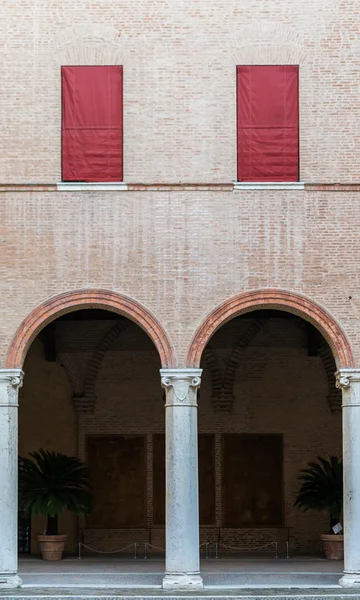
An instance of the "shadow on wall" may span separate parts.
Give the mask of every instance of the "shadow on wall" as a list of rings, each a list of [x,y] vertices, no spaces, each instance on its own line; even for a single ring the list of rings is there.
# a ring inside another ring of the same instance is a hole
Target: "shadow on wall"
[[[30,348],[24,366],[25,377],[24,386],[20,389],[19,406],[19,456],[26,456],[32,451],[41,447],[47,450],[53,450],[70,455],[77,455],[77,423],[75,411],[72,401],[72,397],[70,385],[64,370],[57,362],[49,362],[45,361],[43,346],[40,340],[36,339]],[[69,534],[67,548],[70,553],[75,552],[77,541],[77,520],[74,515],[66,513],[60,519],[60,530]],[[46,517],[34,517],[32,521],[31,549],[32,553],[37,553],[37,535],[45,530],[46,522]]]

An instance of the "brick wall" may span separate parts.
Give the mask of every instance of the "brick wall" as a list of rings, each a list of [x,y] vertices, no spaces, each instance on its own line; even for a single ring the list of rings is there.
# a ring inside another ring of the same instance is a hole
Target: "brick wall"
[[[4,367],[11,340],[23,319],[41,303],[60,293],[81,288],[104,288],[132,297],[154,313],[169,335],[179,366],[184,366],[186,353],[195,331],[214,307],[238,293],[253,289],[275,287],[301,293],[324,307],[343,326],[359,365],[360,351],[360,278],[359,152],[358,51],[359,8],[356,0],[241,0],[197,0],[191,4],[178,0],[99,2],[4,1],[0,28],[3,40],[0,109],[2,150],[0,156],[0,231],[1,265],[0,298],[0,367]],[[308,184],[305,191],[271,191],[233,192],[231,183],[236,177],[235,69],[237,64],[298,64],[300,68],[300,178]],[[69,64],[122,64],[124,68],[124,179],[133,185],[128,192],[57,192],[54,184],[60,180],[60,66]],[[305,542],[305,522],[299,517],[299,546]],[[258,355],[248,372],[250,378],[259,370]],[[159,397],[157,373],[153,383],[153,403]],[[306,392],[301,404],[314,411]],[[248,428],[255,427],[256,417],[248,417]],[[200,408],[201,427],[208,423]],[[186,189],[184,183],[207,184]],[[266,404],[260,390],[257,402]],[[327,413],[331,423],[340,419]],[[37,431],[39,443],[47,440]],[[166,188],[171,182],[180,188]],[[69,423],[75,417],[69,409]],[[274,426],[265,420],[262,427]]]
[[[269,287],[288,289],[303,294],[325,307],[342,326],[349,338],[357,361],[360,353],[360,330],[359,326],[360,292],[358,269],[360,259],[358,195],[354,192],[259,191],[255,192],[189,192],[62,193],[10,193],[1,195],[0,210],[2,257],[0,344],[0,364],[4,366],[7,349],[20,322],[38,305],[61,292],[83,288],[104,288],[122,293],[140,302],[156,315],[168,333],[177,355],[179,366],[184,365],[187,349],[197,328],[215,306],[243,291]]]
[[[197,0],[189,6],[184,2],[149,0],[135,3],[125,0],[119,5],[102,0],[96,3],[66,1],[58,3],[5,0],[1,25],[6,43],[3,48],[1,110],[0,202],[1,280],[0,365],[4,365],[7,348],[21,320],[40,303],[63,291],[92,287],[107,288],[133,297],[154,312],[167,330],[182,366],[188,345],[196,329],[213,307],[235,294],[252,288],[275,287],[301,292],[326,307],[346,330],[355,353],[359,358],[359,228],[358,193],[359,153],[355,150],[359,138],[358,65],[357,37],[359,14],[356,1],[321,0],[317,2],[290,0],[211,0]],[[22,183],[53,184],[60,180],[60,66],[67,64],[124,64],[124,179],[131,184],[186,183],[225,184],[214,191],[154,191],[61,193],[45,188],[21,192],[5,185]],[[236,64],[300,64],[300,136],[301,180],[324,184],[319,191],[293,192],[232,192],[231,182],[236,178],[235,69]],[[335,194],[324,185],[338,182],[343,184]]]
[[[298,487],[298,470],[318,455],[341,454],[341,415],[331,413],[328,401],[328,381],[322,360],[319,356],[308,356],[306,330],[299,325],[299,319],[265,319],[262,327],[243,351],[238,363],[233,387],[234,399],[231,413],[221,413],[214,411],[212,376],[205,363],[199,403],[199,432],[215,434],[216,521],[214,525],[201,528],[201,542],[211,541],[213,550],[217,541],[226,546],[252,550],[276,539],[283,551],[287,531],[276,528],[232,529],[221,527],[221,492],[222,460],[221,437],[222,433],[281,433],[284,437],[284,527],[290,527],[290,540],[293,551],[306,554],[319,551],[318,533],[328,530],[328,516],[310,512],[305,514],[293,507]],[[146,436],[147,458],[146,480],[147,498],[147,529],[89,530],[83,518],[79,525],[85,528],[84,537],[86,544],[101,550],[113,550],[134,542],[149,541],[160,548],[164,548],[164,528],[153,524],[153,488],[152,434],[164,432],[163,396],[159,380],[159,360],[145,334],[135,326],[130,326],[121,333],[104,356],[96,378],[96,401],[93,413],[78,412],[78,430],[70,396],[65,357],[77,367],[80,388],[91,357],[90,350],[109,329],[109,321],[58,324],[56,330],[57,347],[63,349],[57,363],[46,363],[41,354],[41,344],[38,340],[30,350],[26,367],[26,378],[20,401],[20,448],[23,453],[41,446],[67,452],[74,452],[74,437],[78,440],[78,454],[86,460],[86,435],[142,434]],[[224,372],[235,343],[253,321],[248,318],[230,322],[217,332],[211,342],[212,350]],[[73,551],[77,536],[76,523],[64,523],[64,527],[70,528],[69,550]],[[37,521],[33,526],[34,538],[39,526]],[[274,547],[265,550],[273,554]]]
[[[358,182],[359,161],[356,145],[359,136],[358,73],[358,53],[357,40],[359,13],[356,1],[321,0],[317,2],[290,0],[212,0],[197,0],[189,6],[184,2],[152,0],[136,2],[125,0],[119,5],[103,0],[94,4],[81,0],[75,4],[68,0],[60,3],[24,0],[14,6],[11,0],[5,0],[1,27],[7,42],[3,51],[1,110],[5,117],[1,125],[2,152],[0,166],[1,180],[5,182],[57,182],[60,178],[60,66],[68,64],[124,64],[124,163],[125,180],[132,182],[186,181],[229,182],[236,178],[235,116],[235,64],[300,64],[300,132],[301,178],[306,181]]]

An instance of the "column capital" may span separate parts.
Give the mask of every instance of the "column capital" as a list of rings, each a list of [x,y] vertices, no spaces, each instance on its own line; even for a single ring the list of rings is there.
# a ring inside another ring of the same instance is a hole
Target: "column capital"
[[[341,368],[335,373],[336,381],[336,388],[345,390],[350,387],[351,383],[360,383],[360,368]]]
[[[167,392],[166,402],[165,406],[197,406],[196,397],[196,391],[199,387],[201,383],[201,379],[202,369],[196,368],[184,368],[182,369],[160,369],[161,381],[161,385]]]
[[[24,373],[21,369],[0,369],[0,407],[13,406],[18,406],[18,389],[22,386]]]
[[[15,388],[22,387],[23,382],[24,372],[19,368],[14,368],[10,369],[0,369],[0,382],[4,381],[11,384]]]

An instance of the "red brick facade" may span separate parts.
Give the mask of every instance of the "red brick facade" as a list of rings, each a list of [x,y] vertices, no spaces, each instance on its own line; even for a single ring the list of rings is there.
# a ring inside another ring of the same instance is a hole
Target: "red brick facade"
[[[358,95],[357,8],[355,2],[320,1],[306,4],[282,0],[253,0],[243,6],[234,0],[207,2],[200,0],[188,7],[170,0],[164,3],[154,0],[119,7],[103,2],[59,5],[25,0],[19,5],[8,4],[2,17],[7,42],[3,54],[0,183],[1,196],[0,211],[2,270],[1,287],[0,363],[4,367],[14,333],[36,307],[63,293],[81,289],[105,289],[128,297],[151,311],[170,337],[177,365],[184,365],[191,340],[211,310],[241,293],[266,288],[290,290],[323,307],[343,329],[358,363],[360,354],[358,265],[360,261],[358,196],[359,192],[359,134]],[[56,192],[56,185],[61,179],[61,65],[124,65],[124,180],[128,185],[127,192]],[[264,190],[234,192],[232,183],[236,176],[236,65],[299,65],[300,147],[300,178],[306,190]],[[345,363],[339,355],[341,365],[351,361],[348,348]]]
[[[216,436],[217,519],[221,511],[221,436],[225,431],[284,432],[288,436],[286,514],[294,521],[298,548],[309,552],[314,539],[307,537],[309,521],[292,511],[298,469],[318,453],[340,453],[340,419],[337,392],[329,391],[335,366],[327,349],[321,348],[315,362],[308,359],[301,331],[289,357],[283,336],[275,337],[279,345],[250,346],[240,370],[235,339],[226,348],[234,353],[226,377],[219,384],[225,353],[204,347],[234,317],[264,308],[293,313],[314,325],[328,342],[338,367],[360,366],[360,223],[359,9],[356,0],[192,0],[124,0],[120,2],[5,0],[1,24],[5,43],[2,53],[0,188],[0,368],[26,367],[20,399],[20,444],[25,453],[41,445],[85,456],[85,436],[93,433],[140,432],[147,436],[147,487],[151,488],[151,435],[163,432],[163,408],[158,367],[203,367],[203,401],[199,410],[200,431]],[[301,186],[290,188],[236,189],[236,65],[294,65],[299,67],[299,149]],[[64,191],[61,185],[61,65],[123,65],[124,187],[117,190],[92,188]],[[63,314],[85,308],[100,308],[121,314],[140,326],[154,343],[161,361],[129,352],[120,378],[121,358],[112,356],[113,330],[91,355],[95,370],[101,363],[104,387],[96,391],[105,404],[95,402],[96,379],[81,385],[73,356],[61,351],[50,368],[36,343],[28,350],[43,327]],[[310,413],[312,430],[306,437],[286,411],[293,402],[305,428]],[[226,538],[230,545],[244,538],[249,548],[255,544],[255,536],[235,530]],[[55,381],[54,412],[48,410],[48,381]],[[56,415],[63,438],[50,437]],[[135,536],[128,537],[105,536],[111,546]],[[278,391],[284,369],[291,374],[287,383]],[[202,532],[202,540],[215,538],[214,529]],[[135,413],[134,392],[138,384],[140,400]]]

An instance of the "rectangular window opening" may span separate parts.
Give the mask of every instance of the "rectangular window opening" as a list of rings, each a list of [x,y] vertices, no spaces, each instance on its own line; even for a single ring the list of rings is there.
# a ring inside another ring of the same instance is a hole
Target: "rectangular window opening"
[[[237,66],[237,158],[238,182],[299,182],[299,131],[298,66]]]
[[[123,71],[122,66],[66,66],[61,68],[62,94],[62,180],[72,182],[121,182],[123,178]]]

